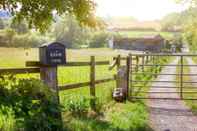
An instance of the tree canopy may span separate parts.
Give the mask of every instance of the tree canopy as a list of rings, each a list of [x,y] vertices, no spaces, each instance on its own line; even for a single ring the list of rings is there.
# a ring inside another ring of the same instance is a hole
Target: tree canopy
[[[79,22],[82,25],[86,25],[91,27],[95,27],[98,24],[96,20],[94,15],[95,11],[95,3],[91,0],[1,0],[0,3],[0,9],[7,10],[14,16],[14,20],[19,22],[23,20],[27,21],[30,28],[35,28],[40,30],[41,31],[45,31],[51,24],[55,19],[55,16],[65,14],[70,14],[76,17],[76,18]]]

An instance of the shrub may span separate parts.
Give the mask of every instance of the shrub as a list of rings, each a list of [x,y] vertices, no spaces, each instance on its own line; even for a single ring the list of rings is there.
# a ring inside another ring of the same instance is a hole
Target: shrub
[[[27,33],[29,34],[20,35],[16,35],[13,37],[12,44],[13,47],[37,47],[49,41],[48,39],[42,36],[37,35],[39,34],[31,33]]]
[[[12,109],[15,117],[16,119],[16,123],[20,126],[19,128],[24,130],[27,131],[41,131],[45,130],[50,131],[55,131],[60,129],[61,123],[61,122],[58,117],[61,107],[56,103],[57,99],[53,92],[47,87],[38,80],[36,79],[16,79],[15,77],[11,76],[2,76],[0,79],[0,107],[8,107]],[[0,108],[1,111],[3,109],[1,108]]]

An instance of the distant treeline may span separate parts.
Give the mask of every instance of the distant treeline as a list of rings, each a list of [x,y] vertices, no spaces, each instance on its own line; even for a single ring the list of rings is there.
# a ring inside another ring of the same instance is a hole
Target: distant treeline
[[[67,48],[89,48],[87,47],[94,48],[105,47],[107,46],[108,38],[110,34],[104,29],[93,29],[86,27],[84,27],[80,26],[76,19],[74,17],[65,15],[66,16],[62,16],[55,22],[52,25],[45,34],[43,34],[35,30],[29,29],[27,24],[28,23],[24,21],[20,23],[12,23],[11,20],[5,20],[0,18],[0,47],[22,47],[26,48],[31,47],[38,47],[43,44],[53,41],[58,41],[66,45]]]
[[[135,27],[137,28],[113,28],[112,31],[129,31],[127,32],[132,31],[145,31],[149,32],[150,31],[151,32],[158,31],[157,29],[153,28],[141,28]],[[164,28],[159,31],[167,32],[182,32],[182,29],[178,29],[168,28]]]
[[[152,28],[146,28],[136,27],[132,28],[134,27],[130,28],[114,28],[111,30],[116,31],[156,31],[156,29]]]

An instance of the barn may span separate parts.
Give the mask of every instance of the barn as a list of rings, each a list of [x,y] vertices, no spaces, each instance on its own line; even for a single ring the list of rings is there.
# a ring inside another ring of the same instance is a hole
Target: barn
[[[113,39],[113,46],[110,46],[116,49],[133,50],[139,51],[143,51],[154,52],[154,53],[161,52],[163,48],[164,50],[165,44],[165,39],[160,35],[150,35],[152,36],[148,36],[137,38],[123,38]],[[112,44],[112,42],[109,43]]]

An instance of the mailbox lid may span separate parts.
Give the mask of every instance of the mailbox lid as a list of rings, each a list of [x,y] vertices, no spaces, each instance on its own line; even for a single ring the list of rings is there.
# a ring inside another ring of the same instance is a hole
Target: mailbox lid
[[[40,59],[43,64],[51,65],[54,66],[60,64],[65,64],[66,62],[66,52],[65,50],[66,48],[64,44],[57,42],[52,42],[54,43],[46,44],[42,45],[40,48],[41,53],[39,54],[43,54],[43,51],[45,55],[42,55],[42,57],[45,57]]]

